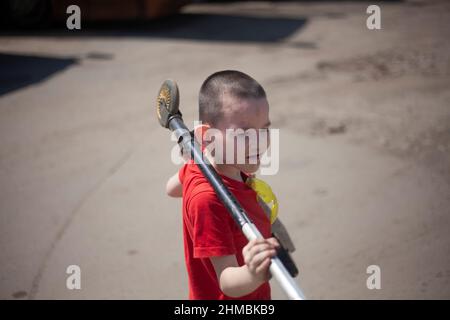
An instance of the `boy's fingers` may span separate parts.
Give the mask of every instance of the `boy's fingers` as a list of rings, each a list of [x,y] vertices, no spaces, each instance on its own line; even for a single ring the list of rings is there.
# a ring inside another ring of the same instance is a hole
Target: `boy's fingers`
[[[266,240],[274,246],[277,247],[281,246],[280,245],[277,239],[273,237]]]
[[[255,262],[255,257],[260,254],[266,252],[270,252],[265,254],[264,257],[268,256],[274,256],[273,252],[275,248],[279,247],[278,241],[274,238],[270,238],[268,239],[254,239],[250,241],[243,249],[244,262],[248,265],[252,267],[252,269],[257,266],[262,262],[260,256]]]
[[[266,242],[266,239],[265,239],[258,238],[251,241],[254,241],[255,246],[257,244],[262,244]]]
[[[244,247],[243,250],[242,249],[244,256],[245,254],[245,253],[249,251],[249,250],[254,244],[254,240],[249,241]]]
[[[265,259],[270,258],[276,255],[276,251],[273,249],[267,249],[256,254],[250,262],[250,265],[252,269],[257,269],[258,267]]]
[[[265,241],[265,239],[252,239],[254,240],[250,240],[245,247],[252,247],[258,244],[264,243]]]
[[[245,255],[252,247],[256,245],[256,244],[259,239],[252,239],[254,240],[250,240],[244,247],[242,251],[243,251],[243,255]]]
[[[244,255],[244,260],[246,264],[251,264],[254,258],[254,257],[258,252],[257,246],[255,245],[253,246],[249,246],[249,247]]]
[[[262,262],[256,269],[256,273],[259,273],[266,272],[271,263],[271,259],[268,257],[262,261]]]
[[[252,255],[250,252],[250,251],[254,246],[255,244],[255,240],[252,240],[248,242],[247,245],[245,245],[242,251],[243,256],[244,258],[244,262],[248,265],[252,257]]]
[[[250,249],[248,255],[249,253],[250,257],[253,257],[260,253],[273,248],[273,246],[267,243],[261,243],[263,244],[258,244],[254,246]]]
[[[242,251],[243,255],[244,255],[252,250],[253,250],[254,247],[261,244],[266,243],[266,240],[264,239],[253,239],[248,242],[246,246],[245,245]]]

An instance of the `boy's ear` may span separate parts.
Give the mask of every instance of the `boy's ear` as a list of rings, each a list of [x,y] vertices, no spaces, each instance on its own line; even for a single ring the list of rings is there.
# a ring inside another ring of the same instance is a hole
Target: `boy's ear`
[[[203,140],[203,138],[207,130],[211,128],[209,124],[203,124],[196,126],[194,129],[194,135],[195,139],[199,142],[202,142]]]
[[[194,137],[197,142],[200,143],[201,149],[202,153],[206,147],[207,144],[204,138],[207,131],[207,130],[211,128],[209,124],[203,124],[196,126],[194,129]]]

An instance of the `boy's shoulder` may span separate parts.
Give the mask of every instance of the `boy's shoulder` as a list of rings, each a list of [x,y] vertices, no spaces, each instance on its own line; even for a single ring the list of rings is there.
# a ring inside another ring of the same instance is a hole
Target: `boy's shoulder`
[[[218,200],[218,198],[209,182],[203,175],[198,167],[192,162],[188,162],[181,167],[179,171],[179,179],[183,186],[183,200],[190,200],[196,198],[200,198],[204,201],[211,201]]]
[[[181,182],[183,185],[185,180],[190,178],[192,174],[199,172],[199,170],[195,164],[192,160],[189,160],[187,163],[183,164],[183,166],[179,169],[178,174],[180,182]]]
[[[208,228],[217,228],[217,230],[231,230],[234,234],[236,231],[236,227],[230,214],[213,189],[207,182],[201,182],[193,185],[187,192],[183,191],[183,215],[192,222],[197,221],[191,225],[197,228],[204,228],[206,225]]]

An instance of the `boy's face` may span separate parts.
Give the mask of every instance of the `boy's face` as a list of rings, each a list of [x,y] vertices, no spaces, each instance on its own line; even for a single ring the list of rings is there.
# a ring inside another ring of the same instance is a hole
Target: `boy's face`
[[[216,141],[223,144],[223,151],[224,163],[246,173],[253,173],[257,171],[260,165],[260,158],[270,145],[269,134],[268,129],[270,125],[269,114],[269,106],[266,98],[254,99],[239,99],[225,94],[223,97],[223,111],[221,120],[217,123],[216,128],[222,132],[223,141]],[[239,139],[245,142],[245,146],[237,144]],[[234,150],[234,155],[227,154],[227,150],[229,151]],[[231,164],[228,159],[234,159]],[[238,153],[241,153],[241,158],[238,157]],[[242,129],[240,132],[235,129]]]

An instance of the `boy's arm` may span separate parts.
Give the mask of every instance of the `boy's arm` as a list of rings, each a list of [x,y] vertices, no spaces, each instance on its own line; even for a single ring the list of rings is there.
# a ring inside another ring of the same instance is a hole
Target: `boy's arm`
[[[255,290],[270,278],[269,272],[269,268],[271,261],[271,257],[275,256],[276,249],[279,245],[275,238],[269,239],[259,239],[250,241],[243,249],[243,256],[245,261],[245,265],[239,267],[235,255],[222,256],[218,257],[211,257],[210,259],[215,269],[219,282],[220,287],[223,293],[230,297],[240,297],[249,294]]]
[[[178,173],[177,173],[170,177],[166,185],[166,193],[171,197],[182,197],[182,185],[179,179],[179,177]]]

